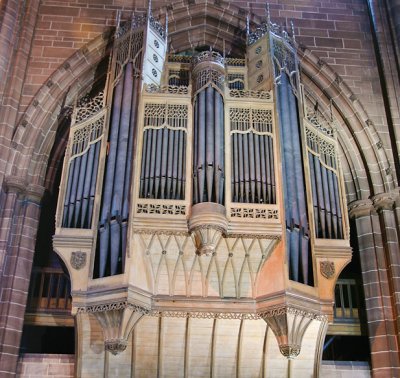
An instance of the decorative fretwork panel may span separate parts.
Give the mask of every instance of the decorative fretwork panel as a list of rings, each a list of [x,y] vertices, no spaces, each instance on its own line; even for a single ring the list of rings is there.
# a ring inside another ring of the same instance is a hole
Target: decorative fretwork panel
[[[213,68],[207,68],[202,70],[196,75],[194,88],[196,92],[200,90],[206,86],[210,83],[216,86],[219,90],[223,91],[224,89],[224,79],[225,81],[224,75],[222,75],[220,71],[212,69]]]
[[[180,70],[174,69],[170,69],[168,73],[168,85],[173,86],[189,86],[190,79],[189,70],[183,69],[178,69]]]
[[[228,76],[228,85],[229,89],[244,90],[245,86],[245,75],[240,73],[229,73]]]
[[[179,104],[155,103],[146,103],[144,107],[144,121],[140,184],[140,198],[147,198],[177,200],[185,198],[186,173],[186,151],[188,119],[188,106]]]
[[[296,53],[293,47],[289,45],[288,41],[281,37],[273,34],[271,34],[272,48],[274,60],[275,64],[277,64],[279,70],[284,68],[290,73],[297,71]]]
[[[156,215],[174,215],[172,216],[186,215],[186,205],[174,204],[160,204],[152,202],[150,203],[145,203],[141,201],[141,202],[137,204],[136,211],[137,214]]]
[[[255,203],[274,204],[276,200],[274,157],[272,109],[266,109],[248,108],[240,107],[231,107],[229,110],[229,115],[231,139],[231,160],[232,164],[231,175],[231,202],[248,203]]]
[[[143,39],[144,34],[143,29],[136,30],[132,29],[123,35],[119,38],[115,40],[114,53],[113,51],[112,74],[112,82],[114,87],[118,81],[123,73],[123,68],[128,62],[132,62],[134,70],[133,75],[138,76],[141,71]]]
[[[230,218],[240,218],[248,220],[254,220],[258,221],[267,220],[279,220],[279,212],[277,208],[271,208],[259,207],[261,208],[251,207],[248,208],[244,207],[238,207],[232,206],[230,209]]]

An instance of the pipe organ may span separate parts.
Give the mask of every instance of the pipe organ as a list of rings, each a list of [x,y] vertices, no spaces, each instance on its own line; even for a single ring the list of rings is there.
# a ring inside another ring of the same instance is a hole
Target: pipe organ
[[[331,292],[325,288],[334,285],[334,281],[325,282],[321,272],[328,259],[335,278],[349,259],[347,220],[344,212],[343,191],[333,119],[316,106],[317,101],[302,86],[295,41],[269,21],[247,35],[247,46],[241,57],[228,57],[206,46],[195,51],[172,54],[167,52],[167,28],[149,13],[133,16],[131,20],[117,23],[105,86],[97,94],[77,99],[74,106],[69,142],[65,157],[53,245],[71,271],[75,313],[92,311],[105,331],[106,350],[121,351],[126,347],[128,335],[141,318],[169,311],[209,311],[204,296],[213,301],[214,311],[254,313],[257,319],[264,319],[277,336],[281,353],[292,358],[300,352],[301,340],[291,341],[296,329],[315,320],[324,321],[319,316],[330,311]],[[298,296],[307,297],[311,294],[313,311],[306,322],[296,323],[297,305]],[[80,256],[87,264],[74,269],[76,256]],[[102,302],[117,303],[110,311],[99,306]],[[283,310],[270,313],[280,303]]]

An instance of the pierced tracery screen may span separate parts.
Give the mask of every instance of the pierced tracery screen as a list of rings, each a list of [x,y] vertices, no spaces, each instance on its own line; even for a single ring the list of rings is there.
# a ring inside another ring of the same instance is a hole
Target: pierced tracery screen
[[[231,183],[232,202],[243,203],[255,203],[276,204],[274,159],[272,110],[268,109],[262,109],[238,107],[231,107],[229,111],[231,142],[231,156],[232,160]]]
[[[146,103],[144,109],[143,140],[139,197],[146,198],[180,200],[185,198],[186,168],[186,151],[188,119],[188,106],[179,104],[155,103]]]
[[[106,115],[106,109],[104,106],[104,93],[100,92],[95,98],[84,98],[79,101],[74,110],[69,143],[66,153],[66,161],[68,162],[66,174],[67,180],[64,201],[64,206],[62,220],[62,227],[71,228],[90,228],[92,223],[92,218],[93,212],[98,170],[98,161],[100,150],[101,139],[103,135]]]

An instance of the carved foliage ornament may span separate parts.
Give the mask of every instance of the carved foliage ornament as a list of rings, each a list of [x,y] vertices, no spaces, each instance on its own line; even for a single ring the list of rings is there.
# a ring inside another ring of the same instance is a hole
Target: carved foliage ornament
[[[332,278],[335,274],[335,266],[333,261],[321,261],[320,264],[320,269],[321,273],[324,277],[328,279]]]
[[[77,252],[72,252],[71,256],[70,261],[71,266],[75,269],[78,270],[82,269],[86,264],[87,255],[86,252],[76,251]]]

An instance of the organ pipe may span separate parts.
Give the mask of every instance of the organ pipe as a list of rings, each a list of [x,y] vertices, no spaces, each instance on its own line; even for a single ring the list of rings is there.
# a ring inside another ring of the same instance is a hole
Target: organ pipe
[[[283,69],[280,73],[280,82],[278,85],[278,101],[280,124],[280,130],[283,170],[283,180],[284,192],[287,254],[289,262],[289,275],[290,279],[308,284],[312,283],[313,278],[309,267],[311,259],[311,253],[309,239],[309,229],[307,215],[307,206],[303,168],[303,162],[301,148],[301,140],[298,115],[297,101],[290,82],[289,77]]]
[[[167,104],[151,104],[145,106],[145,113],[151,113],[154,106],[157,107],[159,112],[164,113],[160,119],[145,115],[145,125],[143,135],[143,144],[141,162],[141,176],[139,193],[141,198],[168,199],[183,199],[185,182],[184,173],[186,164],[185,159],[185,147],[188,110],[187,105],[179,105],[179,109]],[[181,111],[176,117],[173,114],[176,109]]]
[[[206,62],[202,61],[195,69],[194,76],[200,86],[195,94],[194,111],[194,140],[193,145],[194,149],[193,174],[193,204],[204,202],[214,202],[220,204],[224,203],[224,123],[224,111],[223,98],[219,90],[218,86],[223,78],[223,73],[218,65],[213,62],[213,57],[215,53],[210,52],[203,55],[206,56]]]

